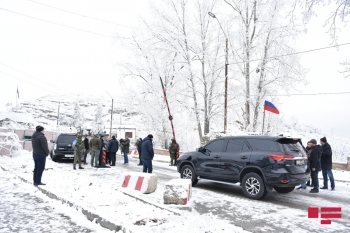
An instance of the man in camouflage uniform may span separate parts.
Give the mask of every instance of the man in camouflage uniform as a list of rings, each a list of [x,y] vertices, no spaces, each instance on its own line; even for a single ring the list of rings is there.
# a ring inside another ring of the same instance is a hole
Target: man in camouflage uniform
[[[85,168],[81,167],[81,157],[83,156],[84,148],[84,142],[82,140],[82,135],[78,133],[76,141],[76,145],[74,147],[74,158],[73,169],[76,170],[76,164],[78,161],[79,165],[79,169],[83,169]]]
[[[172,139],[171,140],[171,144],[169,146],[170,159],[171,157],[170,165],[168,166],[175,166],[176,164],[176,155],[179,151],[179,145],[174,138]]]
[[[90,140],[89,145],[89,147],[91,151],[90,150],[91,158],[91,166],[93,166],[97,167],[99,164],[99,158],[100,150],[102,146],[101,142],[98,136],[98,134],[97,134]]]

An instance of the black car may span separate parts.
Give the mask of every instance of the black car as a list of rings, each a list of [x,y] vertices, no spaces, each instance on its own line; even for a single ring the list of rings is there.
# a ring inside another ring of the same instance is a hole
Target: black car
[[[50,153],[51,159],[56,162],[59,159],[74,159],[74,149],[72,148],[72,144],[75,139],[76,141],[77,134],[60,134],[54,142],[54,148]]]
[[[306,152],[299,138],[295,138],[264,136],[231,136],[213,140],[203,147],[199,148],[198,151],[185,153],[180,156],[177,165],[177,169],[183,179],[192,179],[192,186],[196,185],[199,180],[208,180],[217,182],[232,183],[240,183],[243,189],[245,196],[252,199],[261,199],[266,196],[267,192],[274,189],[278,192],[283,193],[287,193],[293,191],[296,186],[303,182],[307,182],[309,175],[309,169],[307,165],[307,157]]]

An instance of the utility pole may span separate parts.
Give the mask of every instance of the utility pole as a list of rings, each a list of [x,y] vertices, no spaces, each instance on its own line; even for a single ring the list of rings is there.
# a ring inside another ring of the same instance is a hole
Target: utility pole
[[[59,120],[59,113],[60,105],[60,101],[58,107],[57,121],[57,126],[58,128]]]
[[[225,91],[224,112],[224,134],[226,134],[227,130],[227,97],[228,79],[228,39],[226,36],[226,48],[225,65]]]
[[[109,135],[111,138],[112,134],[112,128],[113,114],[113,98],[106,90],[106,92],[112,99],[111,115],[110,128],[110,133]]]
[[[113,114],[113,97],[112,99],[112,103],[111,116],[110,129],[110,138],[112,135],[112,128]]]
[[[221,29],[225,36],[226,40],[226,46],[225,63],[225,85],[224,102],[224,134],[226,134],[227,130],[227,97],[228,79],[228,38],[220,23],[220,22],[217,18],[212,12],[208,12],[209,16],[216,19],[218,22]]]

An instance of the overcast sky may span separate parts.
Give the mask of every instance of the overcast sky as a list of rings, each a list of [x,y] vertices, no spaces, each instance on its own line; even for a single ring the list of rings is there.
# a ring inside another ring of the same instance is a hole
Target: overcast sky
[[[40,97],[51,93],[55,94],[80,92],[103,95],[106,91],[117,97],[121,96],[122,88],[118,82],[119,73],[115,63],[122,60],[125,55],[122,48],[127,41],[121,38],[130,36],[133,30],[137,30],[138,18],[141,14],[146,18],[153,17],[147,10],[147,1],[141,0],[106,0],[102,1],[42,0],[31,1],[27,0],[0,0],[0,38],[0,94],[0,109],[4,109],[6,103],[16,104],[16,88],[18,84],[20,95],[20,102]],[[280,111],[282,116],[286,119],[293,117],[301,122],[319,127],[328,135],[349,137],[350,127],[348,120],[350,114],[349,101],[350,94],[340,94],[336,95],[293,95],[281,98],[281,102],[276,106]],[[350,57],[350,45],[302,54],[302,64],[310,71],[307,75],[308,85],[301,85],[292,93],[305,94],[350,92],[350,78],[346,79],[337,71],[342,69],[339,63]],[[323,24],[332,11],[330,7],[318,8],[318,14],[307,26],[307,33],[299,38],[296,45],[298,52],[330,46],[331,40]],[[341,29],[338,44],[350,43],[350,26]],[[44,4],[87,16],[83,17],[48,7],[37,3]]]

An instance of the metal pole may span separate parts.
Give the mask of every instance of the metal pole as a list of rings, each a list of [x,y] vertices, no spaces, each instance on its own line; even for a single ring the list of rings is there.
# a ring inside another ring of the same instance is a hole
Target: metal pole
[[[58,107],[57,121],[57,125],[58,127],[59,119],[59,113],[60,105],[60,101]]]
[[[263,136],[264,128],[265,114],[265,110],[264,109],[263,120],[262,132],[262,136]]]
[[[113,97],[112,99],[112,103],[111,116],[110,129],[110,138],[112,135],[112,127],[113,113]]]
[[[172,123],[173,118],[170,112],[170,110],[166,94],[166,88],[165,90],[164,86],[161,76],[160,78],[161,84],[163,91],[164,97],[168,111],[169,117],[169,119],[171,123],[173,136],[176,141],[176,139],[174,130],[173,121]]]
[[[225,91],[224,112],[224,132],[226,135],[227,129],[227,95],[228,79],[228,38],[226,38],[226,48],[225,65]]]

